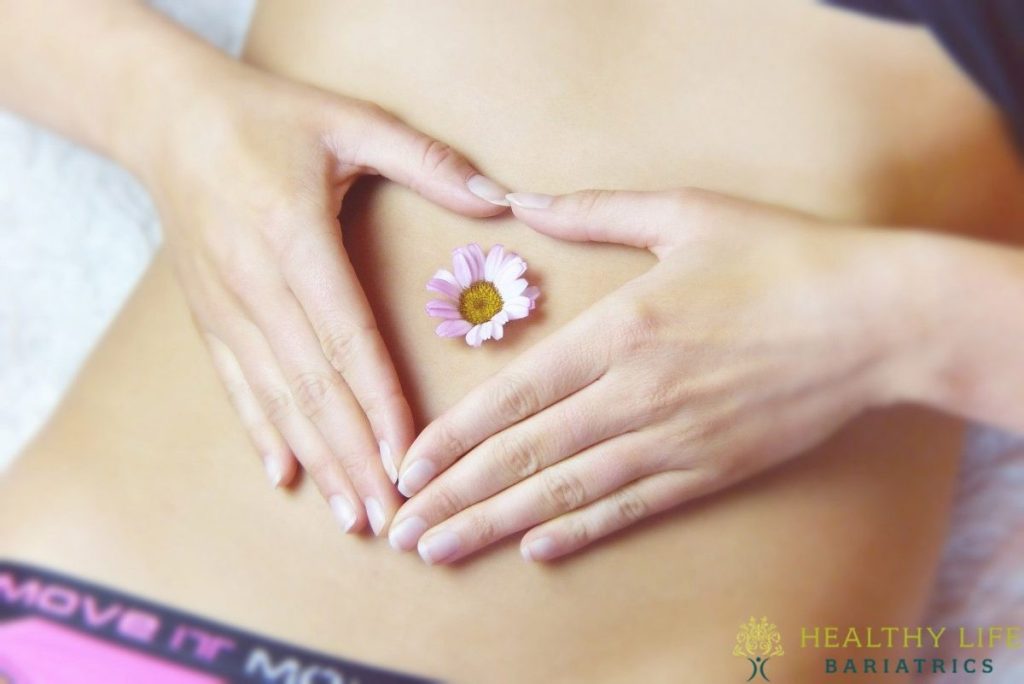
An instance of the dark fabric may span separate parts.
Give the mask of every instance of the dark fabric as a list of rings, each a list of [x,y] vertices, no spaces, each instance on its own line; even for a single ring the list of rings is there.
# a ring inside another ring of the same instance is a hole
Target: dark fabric
[[[74,662],[59,652],[52,655],[68,671],[77,671],[76,683],[97,682],[97,678],[89,676],[90,664],[110,663],[110,650],[177,667],[184,673],[208,676],[226,684],[278,684],[285,682],[387,684],[431,684],[434,680],[390,671],[295,646],[136,597],[117,590],[33,566],[0,560],[0,652],[9,630],[39,619],[60,626],[61,642],[66,644],[64,629],[82,637],[86,647],[79,649]],[[12,663],[0,658],[0,682],[43,682],[30,671],[18,673],[18,657]],[[267,601],[273,597],[254,596],[253,601]],[[47,645],[41,642],[35,652]]]
[[[829,4],[872,14],[894,20],[914,22],[928,27],[951,55],[1002,111],[1015,137],[1019,150],[1024,151],[1024,0],[824,0]]]

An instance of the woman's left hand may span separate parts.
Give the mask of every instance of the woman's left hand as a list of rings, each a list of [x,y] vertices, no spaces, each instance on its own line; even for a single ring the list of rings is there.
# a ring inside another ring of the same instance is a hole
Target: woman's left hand
[[[900,259],[911,251],[914,235],[830,224],[805,216],[708,192],[687,190],[651,193],[588,191],[558,197],[512,194],[515,216],[536,230],[562,239],[622,243],[651,250],[660,260],[650,271],[631,281],[531,349],[430,424],[414,442],[402,464],[398,488],[411,499],[397,513],[389,536],[396,549],[417,548],[427,563],[451,562],[526,528],[520,551],[529,560],[548,560],[576,550],[647,517],[750,476],[815,445],[864,408],[905,399],[922,371],[924,355],[908,353],[925,324],[911,315]]]

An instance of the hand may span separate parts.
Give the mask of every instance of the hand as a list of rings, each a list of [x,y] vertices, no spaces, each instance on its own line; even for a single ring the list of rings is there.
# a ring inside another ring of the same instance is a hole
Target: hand
[[[379,174],[410,187],[437,204],[467,216],[486,217],[505,211],[504,190],[479,174],[460,153],[412,129],[372,104],[329,94],[232,62],[227,73],[210,75],[201,94],[176,114],[144,176],[154,193],[178,275],[220,375],[275,485],[291,480],[297,459],[311,476],[346,530],[360,530],[367,521],[377,534],[402,502],[394,489],[396,457],[408,447],[414,435],[410,411],[368,303],[345,252],[337,219],[344,194],[361,174]]]
[[[647,517],[750,476],[811,447],[864,408],[893,401],[915,372],[909,349],[914,330],[898,307],[896,255],[887,232],[827,225],[808,217],[707,192],[687,191],[647,193],[589,191],[558,197],[510,194],[515,216],[536,230],[562,239],[621,243],[651,250],[660,262],[531,349],[428,425],[407,452],[399,482],[400,491],[413,497],[396,514],[389,536],[396,549],[418,548],[426,562],[451,562],[525,528],[520,550],[528,560],[548,560],[576,550]]]

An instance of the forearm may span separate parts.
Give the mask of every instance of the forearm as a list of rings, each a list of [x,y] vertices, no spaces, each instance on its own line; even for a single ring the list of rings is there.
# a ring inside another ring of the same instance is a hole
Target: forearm
[[[918,311],[904,311],[905,320],[917,331],[916,349],[905,350],[920,373],[907,394],[909,398],[961,416],[1024,433],[1024,250],[976,241],[914,232],[904,238],[909,264],[903,281],[909,295],[901,300]]]
[[[157,152],[159,139],[170,117],[188,107],[201,81],[232,65],[231,59],[135,0],[33,0],[29,3],[12,0],[0,4],[0,64],[0,105],[29,118],[116,160],[139,174]]]

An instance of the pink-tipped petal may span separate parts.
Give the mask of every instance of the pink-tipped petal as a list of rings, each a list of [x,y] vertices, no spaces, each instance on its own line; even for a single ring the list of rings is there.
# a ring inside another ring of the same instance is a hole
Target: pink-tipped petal
[[[466,333],[465,337],[467,344],[473,347],[479,347],[482,343],[483,339],[482,336],[481,325],[472,326]]]
[[[453,257],[454,273],[457,282],[462,288],[466,288],[473,282],[472,277],[472,271],[470,265],[470,257],[465,250],[460,248],[456,250]]]
[[[527,269],[527,263],[521,257],[500,245],[494,245],[485,253],[479,244],[472,243],[452,250],[452,271],[440,269],[427,284],[427,289],[443,296],[426,304],[427,315],[445,320],[435,329],[438,335],[444,337],[463,336],[468,346],[479,347],[486,340],[503,338],[505,325],[511,321],[527,317],[540,293],[539,287],[531,286],[523,276]],[[459,303],[465,289],[483,279],[494,285],[503,301],[503,308],[488,321],[475,326],[463,319],[459,310]]]
[[[456,306],[453,302],[446,300],[433,300],[427,303],[426,308],[427,314],[432,317],[436,317],[451,320],[461,318],[461,314]]]
[[[427,288],[429,290],[446,296],[455,301],[458,300],[461,294],[461,289],[457,284],[451,283],[443,279],[435,277],[428,281]]]
[[[438,325],[434,332],[440,337],[461,337],[470,331],[473,326],[468,322],[461,319],[455,320],[447,320]]]
[[[500,244],[495,244],[488,253],[485,261],[484,278],[489,281],[493,282],[502,263],[505,255],[504,247]]]
[[[469,254],[469,263],[471,272],[472,282],[478,281],[484,279],[485,263],[485,257],[481,247],[478,243],[472,243],[467,246]]]

